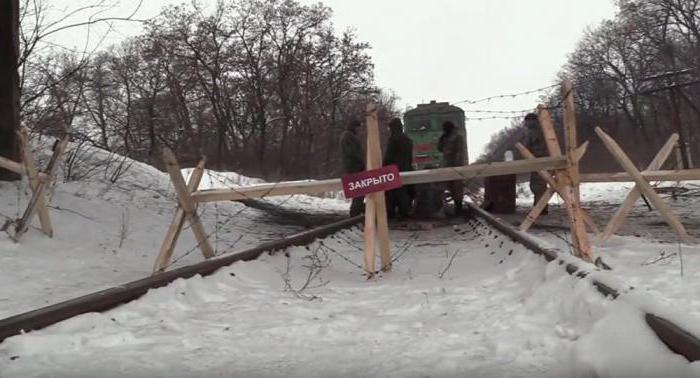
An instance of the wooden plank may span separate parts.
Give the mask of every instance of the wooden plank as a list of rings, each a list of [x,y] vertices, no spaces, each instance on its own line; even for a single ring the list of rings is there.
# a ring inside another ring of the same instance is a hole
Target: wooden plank
[[[390,242],[387,211],[386,204],[386,199],[383,191],[380,193],[375,193],[377,206],[377,233],[379,242],[381,265],[381,271],[391,271],[392,267]]]
[[[17,243],[27,230],[38,208],[40,198],[45,197],[45,194],[51,184],[52,180],[50,179],[41,181],[36,191],[34,191],[31,199],[21,219],[17,222],[13,239]],[[66,135],[57,145],[47,166],[46,172],[45,173],[46,177],[52,178],[54,177],[60,163],[60,160],[66,148],[69,141],[69,135]]]
[[[539,105],[537,109],[538,113],[538,118],[540,126],[542,130],[546,145],[550,156],[554,157],[558,157],[562,156],[561,150],[554,128],[553,122],[550,114],[547,109],[543,105]]]
[[[23,165],[7,158],[0,156],[0,167],[16,173],[22,175],[26,175],[27,173]]]
[[[571,222],[571,232],[574,246],[578,247],[578,253],[580,257],[589,262],[593,262],[593,255],[587,233],[580,201],[580,189],[579,164],[576,151],[578,146],[573,84],[568,80],[564,80],[563,84],[564,96],[564,123],[566,155],[568,164],[566,169],[570,193],[569,198],[568,205]]]
[[[379,246],[381,265],[381,271],[391,271],[391,257],[389,233],[386,204],[385,192],[379,192],[371,195],[375,205],[375,210],[377,233],[377,238],[379,242]],[[367,151],[368,155],[367,164],[368,169],[376,169],[382,167],[382,155],[380,143],[378,114],[375,104],[368,105],[367,124]]]
[[[554,191],[551,186],[548,186],[545,192],[542,196],[537,203],[526,216],[524,220],[518,228],[522,231],[527,231],[536,221],[536,220],[547,205],[554,193]]]
[[[153,273],[157,273],[163,271],[169,262],[184,224],[185,218],[185,213],[182,207],[178,205],[172,221],[167,231],[159,253],[154,265]],[[187,191],[190,193],[198,189],[203,176],[206,159],[204,156],[192,172],[188,180],[187,187]]]
[[[17,223],[15,229],[15,233],[12,238],[16,242],[18,242],[27,230],[31,221],[37,210],[38,206],[38,200],[42,195],[43,197],[48,185],[48,181],[44,181],[39,184],[37,188],[33,193],[33,195],[21,219]]]
[[[373,193],[365,197],[365,227],[364,231],[365,243],[365,254],[364,258],[365,268],[365,274],[367,274],[367,279],[374,277],[374,273],[376,269],[374,251],[376,246],[377,234],[377,204],[376,197]],[[367,135],[367,147],[365,150],[366,153],[365,164],[366,169],[375,169],[373,149],[371,147],[369,129]],[[370,117],[368,113],[367,117],[368,123]]]
[[[553,188],[560,196],[565,203],[569,203],[570,199],[567,192],[558,187],[554,177],[548,171],[538,171],[538,174],[548,183],[549,187]],[[599,230],[593,219],[590,216],[584,209],[581,209],[585,222],[594,233],[598,234]],[[535,157],[525,146],[518,142],[515,146],[519,151],[522,156],[526,159],[534,159]],[[525,220],[521,226],[520,230],[525,231],[531,227],[531,226],[536,220],[540,213],[535,214],[531,211],[526,218],[527,222],[530,216],[535,218],[529,220],[530,224],[525,224]],[[588,145],[588,140],[578,148],[576,152],[576,158],[580,160],[585,153]]]
[[[407,172],[400,172],[403,184],[414,184],[449,181],[465,179],[523,173],[542,170],[554,170],[564,168],[567,161],[561,157],[544,157],[531,160],[521,160],[470,165],[459,167],[442,168]],[[329,179],[316,181],[300,181],[273,183],[237,188],[200,190],[192,194],[192,197],[197,203],[246,199],[282,195],[321,193],[331,191],[342,191],[341,179]]]
[[[603,233],[600,237],[600,241],[606,241],[621,227],[625,219],[631,210],[633,206],[641,196],[641,192],[638,186],[636,184],[633,189],[627,194],[622,204],[615,213],[607,225]],[[677,144],[679,136],[674,132],[647,167],[647,170],[656,170],[660,168],[668,158]]]
[[[634,180],[642,192],[659,212],[664,219],[674,230],[683,241],[688,241],[692,240],[682,224],[665,202],[661,198],[644,178],[634,164],[614,140],[599,127],[596,127],[595,131],[601,139],[606,147],[625,170]]]
[[[641,172],[643,178],[647,181],[677,181],[700,180],[700,169],[688,169],[679,171],[673,170],[669,170],[647,171]],[[581,181],[585,183],[602,182],[634,182],[633,177],[626,172],[617,172],[615,173],[599,173],[581,174]]]
[[[174,154],[168,147],[163,149],[163,158],[167,170],[170,176],[178,198],[179,203],[183,210],[198,243],[198,247],[206,258],[212,258],[215,254],[209,242],[206,233],[196,210],[196,206],[189,193],[177,161]]]
[[[375,257],[376,229],[376,206],[375,195],[373,194],[366,197],[365,205],[364,228],[364,261],[365,269],[368,279],[373,277],[375,272]]]
[[[38,173],[34,161],[29,141],[27,129],[23,127],[17,133],[19,138],[22,157],[23,161],[29,180],[29,185],[33,192],[37,190],[40,182],[38,178]],[[49,215],[47,204],[47,197],[43,195],[38,197],[38,201],[37,205],[39,218],[42,231],[49,237],[53,237],[53,230]]]

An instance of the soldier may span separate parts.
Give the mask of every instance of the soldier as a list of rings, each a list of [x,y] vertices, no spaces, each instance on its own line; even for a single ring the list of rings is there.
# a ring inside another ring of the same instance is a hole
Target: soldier
[[[390,136],[387,143],[384,160],[384,165],[396,164],[401,172],[408,171],[412,171],[413,143],[411,139],[404,133],[402,123],[399,118],[394,118],[389,122]],[[412,198],[413,198],[413,186],[406,186],[386,192],[387,204],[387,213],[389,218],[393,218],[396,216],[398,220],[404,219],[410,215]]]
[[[545,157],[549,155],[539,123],[537,115],[533,113],[528,113],[524,119],[524,125],[526,129],[526,134],[523,143],[535,157]],[[546,181],[536,172],[531,172],[530,179],[530,188],[534,196],[534,204],[536,205],[539,200],[543,195],[547,187]],[[544,215],[548,213],[548,206],[546,206],[541,213]]]
[[[361,172],[365,170],[365,165],[361,143],[357,134],[357,130],[361,124],[358,120],[353,119],[347,124],[346,129],[342,134],[340,138],[340,143],[343,171],[344,174],[349,174]],[[354,197],[350,207],[350,216],[354,216],[362,214],[364,210],[364,197]]]
[[[465,163],[466,144],[464,136],[455,130],[455,126],[451,121],[447,121],[442,124],[443,132],[438,143],[438,149],[443,155],[443,167],[454,167],[463,166]],[[462,211],[462,202],[464,194],[464,184],[463,180],[456,180],[447,183],[447,189],[454,202],[455,214],[460,214]]]

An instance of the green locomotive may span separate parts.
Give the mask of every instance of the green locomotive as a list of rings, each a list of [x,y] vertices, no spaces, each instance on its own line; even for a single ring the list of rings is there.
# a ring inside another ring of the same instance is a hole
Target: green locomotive
[[[437,149],[439,139],[442,134],[442,124],[446,121],[451,121],[455,126],[455,130],[467,139],[464,112],[461,108],[451,105],[447,102],[440,102],[432,101],[427,104],[420,104],[415,108],[405,112],[404,117],[405,133],[412,139],[414,147],[413,154],[413,165],[415,169],[426,169],[442,167],[442,155]],[[434,183],[416,185],[416,194],[414,206],[414,215],[420,218],[433,218],[442,212],[444,195],[442,186]],[[465,164],[468,164],[468,151],[465,143]]]
[[[442,133],[442,124],[446,121],[451,121],[455,124],[457,132],[463,135],[467,141],[464,110],[456,106],[451,105],[447,102],[440,102],[432,101],[427,104],[420,104],[415,108],[404,113],[404,121],[406,133],[412,140],[414,144],[414,165],[415,169],[425,169],[441,167],[442,155],[437,149],[438,141]],[[464,152],[468,163],[468,151]]]

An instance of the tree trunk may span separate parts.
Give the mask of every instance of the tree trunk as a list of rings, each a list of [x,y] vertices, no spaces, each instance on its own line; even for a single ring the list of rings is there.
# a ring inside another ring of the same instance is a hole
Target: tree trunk
[[[19,128],[19,105],[20,97],[18,68],[19,44],[19,0],[5,0],[0,7],[0,155],[15,161],[20,161],[18,137],[16,133]],[[0,180],[10,181],[20,179],[19,175],[0,168]]]
[[[682,122],[680,116],[680,108],[677,97],[676,93],[676,89],[671,89],[670,94],[671,98],[672,110],[672,123],[675,129],[679,136],[679,141],[678,141],[681,152],[682,158],[683,168],[689,169],[690,167],[688,156],[687,145],[688,147],[687,140],[684,130],[682,126]]]

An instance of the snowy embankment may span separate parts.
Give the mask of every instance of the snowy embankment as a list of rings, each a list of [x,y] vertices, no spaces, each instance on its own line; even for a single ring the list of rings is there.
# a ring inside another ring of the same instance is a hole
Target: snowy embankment
[[[103,314],[86,314],[31,334],[10,338],[0,345],[0,369],[6,377],[59,376],[242,376],[250,377],[365,376],[423,377],[428,376],[523,377],[600,376],[691,376],[700,374],[700,366],[671,353],[645,326],[641,312],[623,298],[614,302],[599,295],[586,280],[573,279],[556,263],[550,264],[487,227],[478,226],[474,232],[465,225],[424,233],[394,232],[395,271],[368,283],[361,278],[360,229],[348,230],[304,248],[299,247],[251,262],[234,264],[209,277],[177,281],[167,287],[150,291],[145,297]]]
[[[19,243],[14,243],[6,232],[0,232],[0,318],[6,317],[103,289],[150,275],[162,241],[174,213],[176,199],[168,175],[150,166],[94,148],[81,147],[75,160],[69,158],[77,146],[71,143],[67,157],[68,162],[61,167],[51,202],[50,215],[55,230],[53,239],[43,235],[39,229],[32,227]],[[200,216],[217,254],[235,252],[303,230],[300,224],[274,224],[267,213],[234,202],[200,205]],[[20,183],[0,182],[0,216],[3,223],[20,218],[30,197],[25,180]],[[190,230],[185,226],[173,256],[172,268],[204,260]],[[304,196],[283,197],[286,203],[282,206],[300,208],[310,206],[308,211],[337,214],[348,206],[342,201],[325,200],[323,210],[318,205],[320,199]],[[245,185],[260,181],[235,174],[206,171],[202,187]],[[48,157],[47,148],[38,152],[43,167]]]
[[[650,210],[642,200],[637,200],[620,231],[625,236],[614,236],[606,242],[601,242],[591,235],[595,253],[614,269],[614,274],[641,292],[667,307],[676,309],[678,313],[691,315],[700,319],[700,268],[700,245],[679,243],[677,236],[656,210]],[[602,229],[606,226],[629,192],[634,187],[634,183],[584,183],[581,187],[581,196],[584,206]],[[700,238],[700,223],[697,215],[700,211],[700,181],[687,181],[680,183],[668,182],[659,184],[667,189],[661,190],[661,195],[692,236]],[[531,229],[532,233],[565,251],[571,248],[561,238],[567,238],[564,230]],[[556,197],[550,203],[550,215],[539,218],[542,223],[566,225],[565,213]],[[519,190],[522,194],[517,202],[525,211],[530,209],[532,199],[526,184],[521,184]],[[676,188],[678,195],[674,198],[670,193]]]

